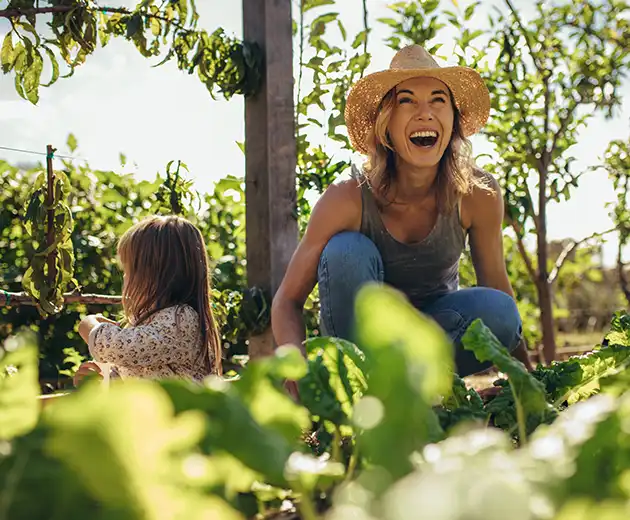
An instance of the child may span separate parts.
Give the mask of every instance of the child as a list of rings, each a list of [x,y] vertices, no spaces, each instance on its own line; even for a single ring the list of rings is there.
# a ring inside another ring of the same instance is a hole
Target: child
[[[124,272],[122,298],[127,326],[122,327],[117,323],[97,315],[86,316],[79,325],[79,334],[88,344],[89,350],[95,361],[113,365],[113,370],[121,377],[161,378],[178,377],[200,380],[211,374],[221,374],[221,353],[220,338],[211,308],[208,260],[204,240],[199,230],[185,219],[176,216],[156,217],[146,219],[133,226],[121,237],[118,247],[118,255]],[[96,363],[84,363],[76,374],[80,377],[92,372],[101,373]]]

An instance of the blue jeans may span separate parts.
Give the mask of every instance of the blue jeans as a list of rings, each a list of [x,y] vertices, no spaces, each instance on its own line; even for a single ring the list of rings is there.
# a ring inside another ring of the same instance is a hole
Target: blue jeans
[[[383,282],[384,276],[381,255],[372,241],[364,235],[356,232],[342,232],[332,237],[321,255],[318,271],[318,279],[321,310],[321,326],[323,334],[353,341],[354,315],[354,301],[358,291],[363,284],[370,282]],[[455,345],[455,362],[458,374],[463,377],[488,369],[492,363],[479,363],[472,352],[463,349],[461,339],[470,324],[479,317],[511,353],[518,345],[521,338],[521,319],[514,301],[509,295],[501,291],[484,287],[473,287],[459,290],[440,296],[418,310],[431,317],[443,328]]]

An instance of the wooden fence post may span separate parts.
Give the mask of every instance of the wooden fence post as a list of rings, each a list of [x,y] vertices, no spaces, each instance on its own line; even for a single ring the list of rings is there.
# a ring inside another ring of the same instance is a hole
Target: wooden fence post
[[[246,211],[246,232],[248,285],[266,289],[270,295],[275,294],[297,244],[298,232],[295,216],[296,198],[296,153],[293,78],[293,48],[291,0],[243,0],[243,36],[245,40],[257,42],[262,48],[265,61],[265,71],[262,87],[258,95],[245,99]],[[270,329],[261,335],[250,338],[249,353],[252,358],[271,354],[274,347]]]
[[[52,208],[54,200],[55,176],[52,164],[53,155],[56,150],[51,145],[47,145],[46,155],[47,171],[47,205]],[[47,276],[49,285],[53,286],[55,284],[56,276],[56,270],[55,251],[51,250],[48,254],[47,259]],[[54,241],[54,209],[47,209],[47,246],[51,247]]]

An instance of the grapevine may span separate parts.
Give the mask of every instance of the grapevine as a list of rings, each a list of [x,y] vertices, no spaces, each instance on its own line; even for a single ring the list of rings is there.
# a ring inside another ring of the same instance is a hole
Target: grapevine
[[[71,237],[73,226],[73,217],[67,202],[70,186],[67,176],[62,172],[56,172],[52,177],[52,192],[49,197],[46,172],[42,172],[36,179],[34,189],[26,211],[25,226],[27,232],[37,247],[22,281],[23,289],[32,299],[43,316],[57,313],[62,309],[64,301],[63,290],[70,282],[78,285],[74,277],[74,255]]]

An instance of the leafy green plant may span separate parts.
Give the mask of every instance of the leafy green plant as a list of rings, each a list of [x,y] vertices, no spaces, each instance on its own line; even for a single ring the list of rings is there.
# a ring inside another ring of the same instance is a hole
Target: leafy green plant
[[[112,381],[108,389],[92,380],[70,395],[52,398],[41,412],[37,401],[35,335],[18,335],[5,342],[0,413],[0,431],[5,440],[0,455],[0,518],[81,517],[88,513],[95,518],[130,520],[192,518],[282,518],[288,515],[307,520],[356,516],[378,519],[413,518],[419,509],[432,517],[453,520],[513,518],[539,520],[606,513],[611,520],[625,519],[625,504],[630,497],[626,476],[630,465],[630,439],[626,428],[630,412],[630,379],[617,379],[614,393],[603,383],[599,395],[581,394],[581,400],[553,416],[549,424],[539,424],[518,445],[512,442],[513,424],[497,427],[490,422],[493,399],[486,403],[453,372],[449,342],[435,324],[418,313],[394,291],[375,286],[364,289],[357,300],[359,345],[327,337],[308,340],[306,360],[295,347],[280,348],[272,357],[249,362],[238,377],[227,381],[213,376],[201,384],[174,379]],[[578,387],[585,382],[575,376],[579,370],[599,364],[592,359],[619,359],[617,375],[630,373],[622,360],[630,349],[630,316],[619,312],[603,347],[586,356],[544,367],[529,375],[507,359],[490,333],[479,324],[472,325],[467,341],[472,351],[501,365],[514,388],[504,387],[532,417],[540,410],[540,399],[548,405],[570,384]],[[303,404],[294,402],[281,388],[285,379],[298,380],[304,393]],[[328,441],[315,445],[312,438],[332,429]],[[450,427],[440,428],[440,421],[449,417]],[[609,377],[609,370],[598,370],[603,380]]]
[[[228,99],[235,95],[252,95],[259,89],[262,79],[262,54],[258,45],[228,37],[221,28],[210,34],[197,28],[198,16],[194,0],[176,0],[172,1],[142,0],[133,9],[103,5],[87,0],[47,0],[46,4],[28,0],[9,0],[8,5],[0,11],[0,17],[9,20],[11,28],[4,38],[0,54],[3,74],[14,74],[15,88],[19,95],[34,104],[38,103],[40,86],[49,87],[59,79],[71,76],[99,46],[105,47],[112,37],[122,37],[133,43],[142,56],[149,58],[165,54],[158,66],[175,58],[179,69],[198,76],[213,97],[218,92]],[[42,83],[41,76],[47,61],[52,72],[48,82]],[[59,58],[68,69],[68,73],[62,76]],[[46,31],[42,29],[42,19],[49,15]]]

